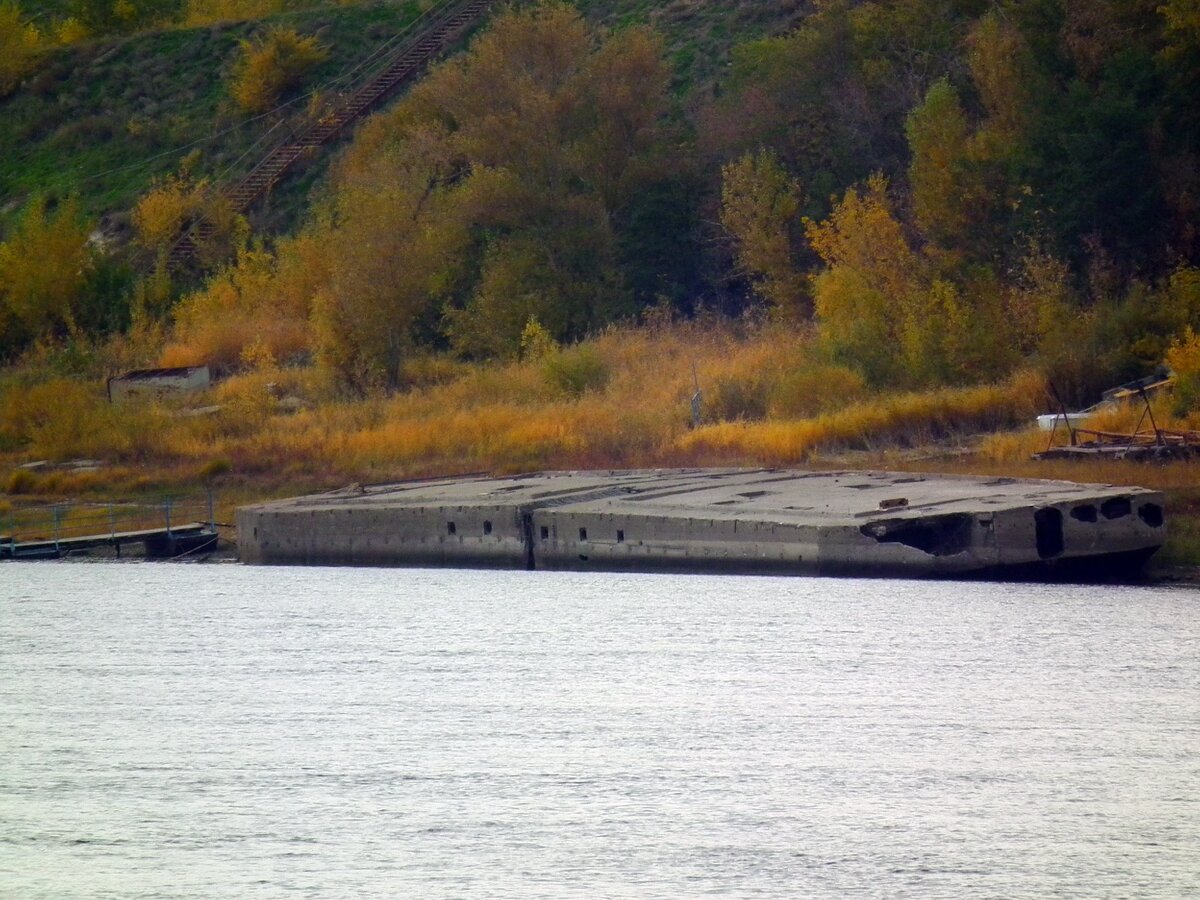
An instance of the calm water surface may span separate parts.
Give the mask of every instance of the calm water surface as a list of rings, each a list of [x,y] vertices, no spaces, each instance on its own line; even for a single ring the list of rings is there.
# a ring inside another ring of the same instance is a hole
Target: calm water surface
[[[0,897],[353,897],[1192,897],[1200,895],[1200,591],[1162,588],[1080,588],[755,578],[246,568],[231,565],[7,564],[0,567]]]

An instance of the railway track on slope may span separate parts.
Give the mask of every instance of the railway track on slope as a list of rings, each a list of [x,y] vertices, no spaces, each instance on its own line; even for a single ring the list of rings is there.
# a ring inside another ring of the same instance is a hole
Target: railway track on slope
[[[496,0],[465,0],[444,4],[429,11],[411,27],[412,37],[353,89],[340,97],[329,112],[290,135],[267,151],[243,178],[221,189],[221,194],[235,213],[245,214],[291,170],[314,150],[338,140],[348,128],[392,97],[404,86],[418,79],[433,61],[484,16]],[[181,268],[194,259],[200,246],[214,235],[216,228],[211,222],[200,219],[189,223],[170,251],[168,259],[172,268]]]

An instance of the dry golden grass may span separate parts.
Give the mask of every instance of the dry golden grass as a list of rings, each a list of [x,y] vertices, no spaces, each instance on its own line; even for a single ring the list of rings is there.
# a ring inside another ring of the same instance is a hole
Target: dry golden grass
[[[1023,372],[1003,384],[885,396],[854,403],[841,410],[798,421],[775,421],[753,424],[725,422],[699,429],[682,437],[676,446],[699,462],[728,457],[785,465],[802,462],[818,449],[879,449],[891,446],[920,446],[959,436],[1010,427],[1032,417],[1040,406],[1043,389],[1040,376]]]
[[[1195,482],[1195,466],[1157,468],[1122,464],[1034,463],[1028,456],[1045,447],[1046,435],[1024,426],[1046,408],[1041,378],[1024,372],[998,385],[871,396],[857,378],[828,374],[808,338],[782,327],[702,319],[694,322],[607,330],[574,354],[605,374],[578,391],[543,361],[470,364],[435,358],[414,359],[405,367],[406,390],[389,396],[341,397],[315,368],[278,368],[267,353],[257,369],[225,380],[206,394],[172,402],[109,405],[100,386],[60,378],[0,398],[0,439],[15,449],[0,458],[0,474],[6,483],[14,466],[30,458],[63,460],[86,455],[109,463],[106,474],[73,479],[64,472],[24,480],[22,491],[38,497],[109,489],[116,492],[217,481],[239,495],[254,497],[362,481],[476,471],[505,473],[550,468],[611,468],[699,464],[792,465],[851,450],[865,455],[862,464],[984,472],[1183,487]],[[970,456],[917,462],[899,454],[900,448],[969,443],[976,447]],[[718,385],[731,385],[733,394],[769,405],[756,420],[712,401]],[[697,380],[705,397],[704,424],[692,430],[690,404]],[[783,408],[819,411],[809,416],[780,417]],[[194,414],[202,406],[219,406],[216,412]]]

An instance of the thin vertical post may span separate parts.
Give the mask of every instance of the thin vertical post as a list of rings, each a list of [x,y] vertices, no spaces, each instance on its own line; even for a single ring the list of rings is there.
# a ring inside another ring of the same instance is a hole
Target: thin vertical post
[[[1144,386],[1139,384],[1138,389],[1145,406],[1146,412],[1149,416],[1155,433],[1155,440],[1156,446],[1160,446],[1164,443],[1162,433],[1159,429],[1155,420],[1149,399]]]
[[[60,506],[56,503],[53,507],[53,531],[56,556],[60,551],[60,536],[61,514]]]
[[[214,498],[212,485],[210,483],[207,488],[208,518],[208,522],[210,529],[215,531]]]
[[[110,539],[116,551],[117,558],[121,558],[121,552],[120,543],[116,540],[115,533],[116,522],[115,521],[115,511],[112,503],[108,503],[108,515],[110,527]]]
[[[169,496],[165,499],[164,507],[167,536],[169,536],[171,532],[171,510],[172,500]]]

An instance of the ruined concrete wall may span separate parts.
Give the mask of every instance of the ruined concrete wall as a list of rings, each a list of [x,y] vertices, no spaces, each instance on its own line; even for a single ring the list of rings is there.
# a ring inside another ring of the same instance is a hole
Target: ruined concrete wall
[[[670,494],[669,507],[629,499],[629,494],[588,490],[574,502],[535,484],[526,496],[485,502],[402,503],[367,494],[322,497],[239,510],[239,551],[247,563],[522,568],[573,570],[686,571],[942,577],[1020,570],[1033,577],[1072,565],[1087,578],[1091,562],[1109,557],[1129,566],[1148,556],[1166,539],[1161,494],[1136,489],[1058,490],[1050,483],[1028,482],[1028,494],[999,498],[983,495],[971,506],[953,498],[951,507],[928,499],[920,506],[809,514],[810,519],[762,508],[734,513],[728,505],[680,506],[677,492]],[[480,499],[513,490],[487,486]]]
[[[295,510],[270,506],[242,509],[237,514],[239,556],[250,564],[425,566],[451,566],[495,568],[525,568],[526,542],[520,515],[509,507],[370,507],[348,506]]]
[[[611,514],[553,509],[533,513],[533,553],[537,569],[599,569],[633,571],[679,571],[816,572],[818,564],[818,535],[815,527],[701,516],[682,518],[645,514],[639,515]]]

